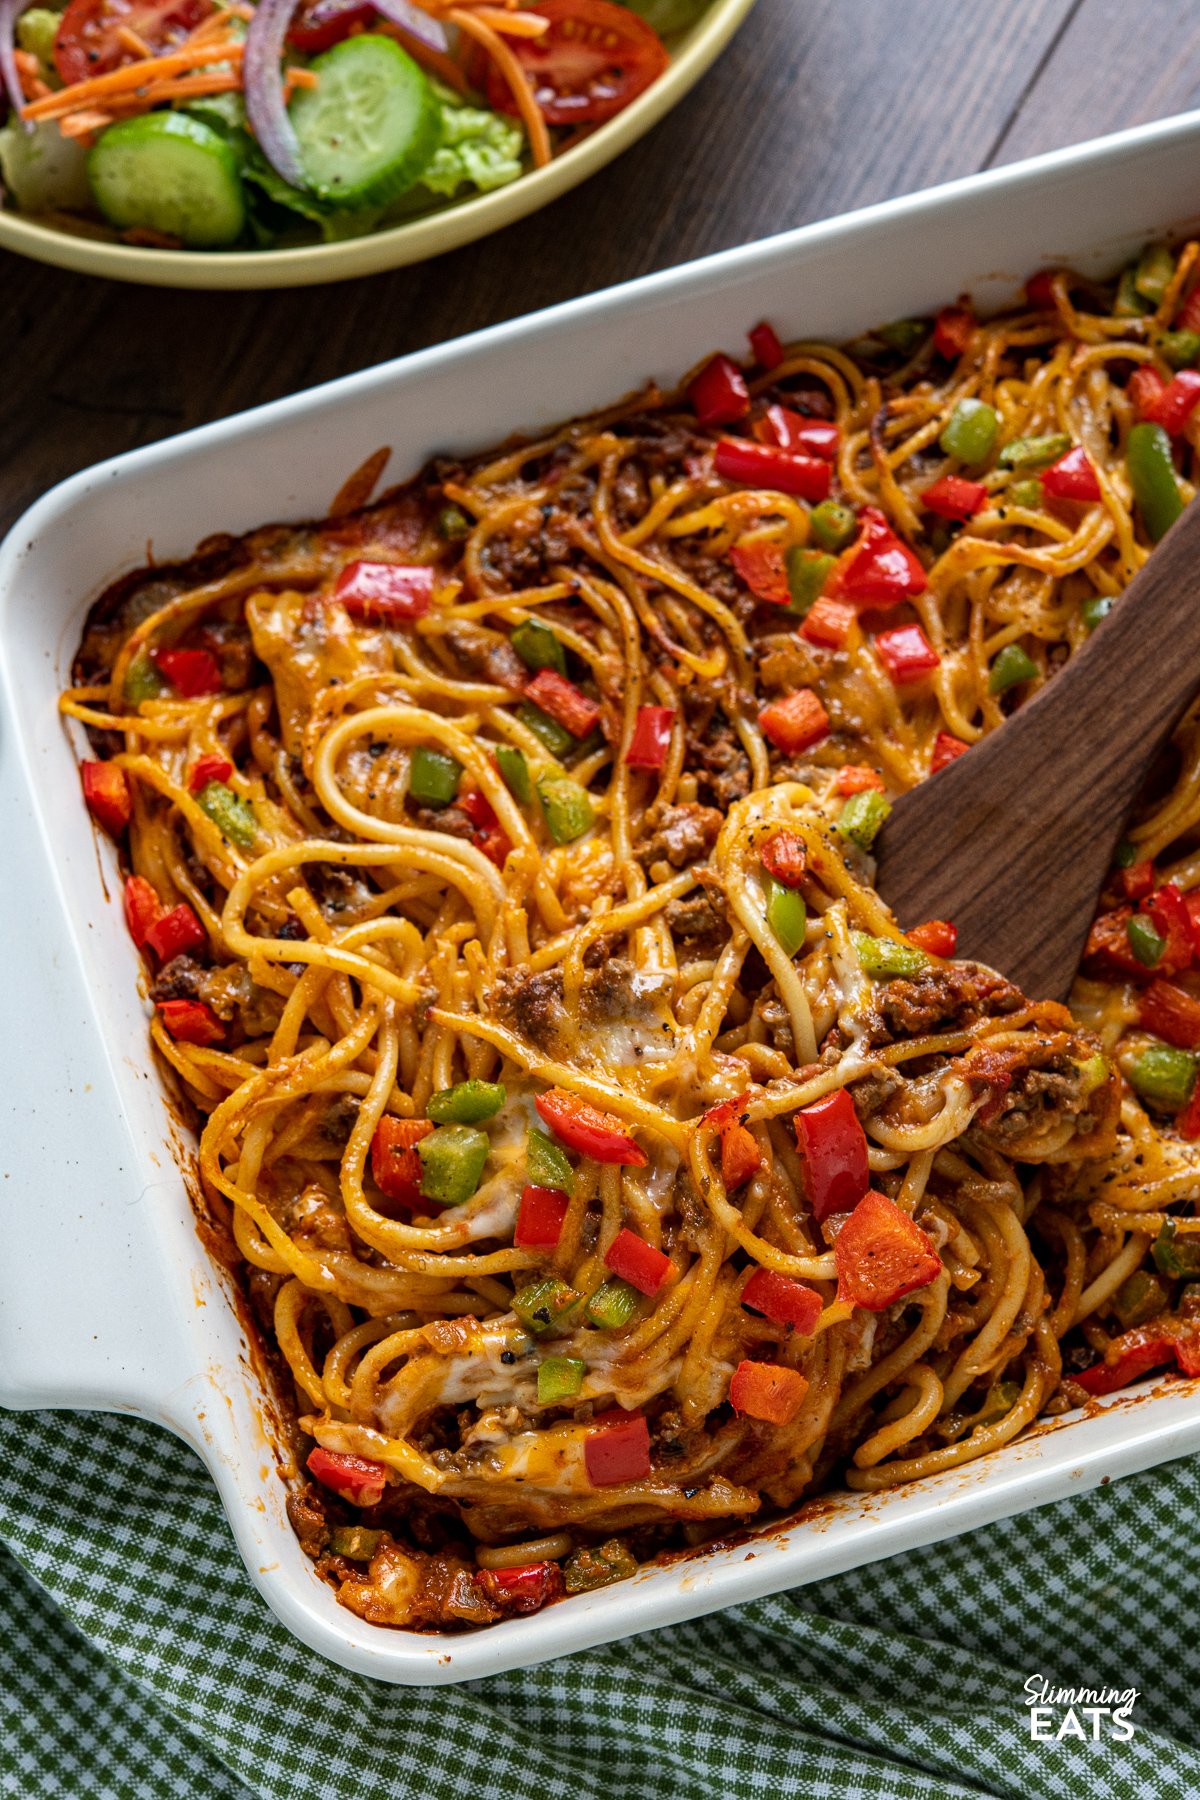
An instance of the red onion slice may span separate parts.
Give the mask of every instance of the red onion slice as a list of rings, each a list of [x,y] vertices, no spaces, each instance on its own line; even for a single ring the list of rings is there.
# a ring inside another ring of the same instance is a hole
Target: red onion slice
[[[284,94],[282,60],[284,45],[297,0],[259,0],[247,29],[242,66],[244,94],[248,120],[260,147],[276,172],[295,187],[306,186],[296,134],[288,117]]]
[[[21,117],[25,100],[15,61],[15,22],[30,0],[0,0],[0,74],[14,117],[20,121],[27,132],[33,131],[33,123]]]
[[[405,30],[432,49],[444,52],[448,50],[448,40],[445,29],[441,22],[423,11],[410,0],[371,0],[376,12],[383,18]]]

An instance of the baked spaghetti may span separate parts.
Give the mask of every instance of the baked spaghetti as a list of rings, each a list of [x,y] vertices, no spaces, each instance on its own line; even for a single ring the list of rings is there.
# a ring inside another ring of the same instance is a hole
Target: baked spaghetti
[[[126,922],[146,961],[152,1044],[198,1121],[206,1238],[237,1275],[279,1367],[298,1430],[292,1521],[344,1604],[373,1622],[443,1628],[478,1625],[626,1575],[646,1556],[784,1511],[832,1479],[873,1490],[959,1465],[1152,1366],[1200,1367],[1188,1277],[1199,1270],[1193,888],[1200,882],[1200,733],[1181,728],[1177,778],[1139,819],[1094,931],[1075,1016],[954,955],[951,921],[895,921],[870,888],[870,847],[889,800],[991,731],[1082,644],[1193,491],[1200,322],[1194,246],[1151,249],[1110,288],[1060,272],[1036,277],[1022,309],[983,323],[965,302],[839,348],[752,333],[753,363],[714,356],[684,381],[487,457],[443,462],[371,505],[380,457],[346,485],[328,521],[207,543],[189,564],[127,576],[93,609],[63,709],[93,734],[84,795],[127,854]]]

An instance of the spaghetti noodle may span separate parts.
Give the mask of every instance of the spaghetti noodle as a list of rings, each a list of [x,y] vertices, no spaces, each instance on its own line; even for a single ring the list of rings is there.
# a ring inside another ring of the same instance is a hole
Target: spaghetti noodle
[[[965,750],[1079,646],[1149,552],[1148,522],[1193,496],[1192,377],[1172,373],[1190,334],[1192,246],[1146,256],[1114,293],[1062,274],[1038,278],[1023,310],[982,323],[963,305],[839,349],[754,333],[755,370],[715,357],[684,382],[471,462],[437,462],[407,487],[315,526],[269,528],[121,581],[93,610],[64,707],[94,738],[83,781],[94,815],[127,844],[126,918],[148,961],[154,1046],[198,1117],[207,1238],[238,1276],[283,1372],[307,1469],[290,1502],[301,1541],[351,1609],[384,1625],[472,1626],[629,1573],[638,1558],[783,1508],[837,1475],[868,1491],[958,1465],[1155,1364],[1197,1365],[1188,1288],[1198,1168],[1189,1121],[1200,1029],[1187,891],[1200,881],[1200,727],[1180,729],[1178,779],[1141,817],[1093,935],[1076,1011],[1029,1001],[991,970],[953,962],[952,924],[903,931],[870,888],[869,844],[893,794]]]

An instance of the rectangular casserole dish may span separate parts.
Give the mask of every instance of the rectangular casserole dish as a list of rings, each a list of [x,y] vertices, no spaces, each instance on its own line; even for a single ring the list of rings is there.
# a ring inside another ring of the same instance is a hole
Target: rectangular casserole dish
[[[135,953],[120,922],[115,861],[85,825],[72,746],[55,710],[88,605],[117,573],[144,563],[148,535],[158,560],[186,555],[206,534],[324,513],[340,480],[382,442],[394,446],[389,475],[402,480],[435,451],[469,452],[607,403],[653,376],[668,384],[713,347],[739,348],[747,328],[766,315],[787,335],[842,339],[887,318],[924,312],[968,289],[984,311],[1012,301],[1027,271],[1058,262],[1105,274],[1150,238],[1194,229],[1200,212],[1200,114],[1191,114],[813,226],[497,327],[111,461],[69,479],[26,513],[0,550],[0,805],[3,977],[12,1026],[0,1051],[1,1191],[9,1254],[0,1268],[0,1403],[132,1412],[177,1432],[208,1464],[251,1576],[281,1619],[306,1644],[345,1667],[394,1683],[435,1683],[472,1678],[554,1657],[903,1552],[1200,1447],[1196,1383],[1150,1383],[1083,1416],[1057,1420],[985,1460],[882,1496],[830,1495],[790,1524],[768,1525],[745,1542],[647,1566],[631,1581],[471,1635],[426,1635],[371,1627],[340,1607],[296,1542],[286,1519],[270,1412],[226,1285],[198,1239],[181,1167],[187,1159],[149,1055]],[[24,1224],[35,1211],[47,1259]]]

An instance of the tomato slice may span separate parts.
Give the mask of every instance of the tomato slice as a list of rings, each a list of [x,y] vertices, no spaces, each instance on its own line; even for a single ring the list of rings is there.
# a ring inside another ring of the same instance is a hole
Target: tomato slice
[[[215,10],[211,0],[70,0],[58,26],[54,48],[55,69],[67,85],[110,71],[137,58],[137,51],[123,43],[119,34],[123,27],[134,33],[154,51],[162,51],[178,43]]]
[[[548,124],[562,126],[601,122],[616,115],[665,71],[670,60],[656,32],[637,15],[612,0],[543,0],[525,10],[549,19],[549,29],[538,39],[507,39],[531,82],[538,105]],[[490,63],[486,75],[486,96],[492,108],[515,116],[518,110],[502,74]]]

